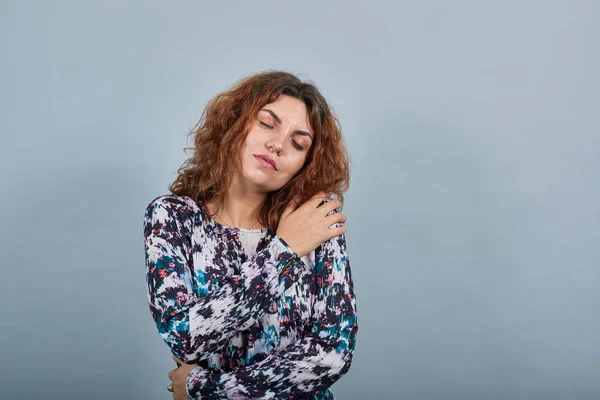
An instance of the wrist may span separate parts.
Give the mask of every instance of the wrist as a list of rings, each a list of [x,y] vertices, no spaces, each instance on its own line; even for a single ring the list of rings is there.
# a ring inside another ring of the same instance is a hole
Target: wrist
[[[186,380],[186,390],[189,398],[194,400],[219,399],[223,398],[219,386],[220,370],[210,369],[206,369],[199,367],[191,371]]]
[[[201,382],[208,380],[208,375],[211,371],[201,368],[203,367],[199,367],[192,370],[188,375],[186,379],[186,392],[189,398],[193,400],[201,400],[202,398],[201,394],[198,388],[201,387]]]
[[[287,240],[286,240],[282,237],[276,234],[274,238],[274,240],[279,240],[280,242],[288,252],[289,252],[295,257],[299,259],[302,257],[299,253],[299,252],[294,249]]]

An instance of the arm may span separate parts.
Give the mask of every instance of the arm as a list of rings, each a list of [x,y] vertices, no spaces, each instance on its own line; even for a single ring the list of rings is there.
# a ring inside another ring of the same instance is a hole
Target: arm
[[[271,355],[258,363],[242,367],[230,372],[213,369],[196,368],[190,374],[186,382],[186,388],[191,398],[200,399],[296,398],[324,391],[344,375],[350,368],[358,330],[356,303],[350,267],[346,249],[345,234],[326,241],[316,258],[316,270],[317,290],[311,332],[304,338]]]
[[[193,258],[190,238],[194,217],[186,204],[177,199],[160,196],[147,206],[144,219],[145,255],[149,306],[160,335],[169,346],[173,354],[185,363],[194,363],[206,358],[218,351],[239,331],[246,329],[255,324],[286,288],[279,286],[280,273],[289,273],[293,279],[296,275],[293,266],[303,262],[293,250],[277,235],[264,249],[253,254],[247,262],[240,264],[240,276],[218,276],[220,286],[209,291],[210,285],[203,286],[204,271],[195,270],[196,276],[202,286],[194,290],[191,267]]]

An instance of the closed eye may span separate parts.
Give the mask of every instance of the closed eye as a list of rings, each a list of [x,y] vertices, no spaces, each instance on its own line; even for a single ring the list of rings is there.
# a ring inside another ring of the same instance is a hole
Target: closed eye
[[[301,152],[304,151],[304,147],[303,147],[293,140],[292,139],[292,143],[296,150],[301,151]],[[267,124],[262,121],[259,121],[259,124],[269,129],[274,129],[274,127]]]
[[[292,141],[293,144],[295,148],[299,151],[304,151],[304,147],[300,146],[299,144],[294,141]]]

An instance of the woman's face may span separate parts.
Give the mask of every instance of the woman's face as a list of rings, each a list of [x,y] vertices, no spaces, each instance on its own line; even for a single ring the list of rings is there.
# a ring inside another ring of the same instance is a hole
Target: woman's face
[[[314,135],[309,123],[307,108],[303,101],[286,95],[281,95],[277,100],[262,107],[251,124],[243,147],[241,151],[242,169],[241,173],[245,184],[255,185],[260,192],[271,192],[279,189],[292,179],[305,163],[308,152],[313,143]],[[269,161],[261,160],[261,158],[269,158],[274,162],[274,167],[269,165]]]

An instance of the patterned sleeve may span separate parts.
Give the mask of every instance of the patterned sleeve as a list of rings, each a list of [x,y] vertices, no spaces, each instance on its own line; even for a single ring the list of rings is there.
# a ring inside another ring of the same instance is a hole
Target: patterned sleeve
[[[292,280],[295,275],[294,266],[304,262],[280,237],[275,236],[267,246],[240,265],[240,275],[223,277],[217,290],[194,290],[191,265],[192,254],[191,245],[191,234],[193,218],[186,204],[181,200],[162,196],[153,200],[146,208],[144,222],[146,273],[149,307],[160,335],[170,348],[172,353],[185,363],[195,363],[207,358],[222,348],[238,331],[247,329],[257,322],[273,302],[286,290],[279,285],[280,273],[289,273]]]
[[[213,369],[195,368],[189,375],[186,384],[188,395],[196,399],[236,399],[259,398],[295,399],[304,398],[308,395],[318,395],[325,391],[349,370],[355,345],[358,330],[356,301],[350,267],[346,249],[345,233],[325,242],[316,255],[316,270],[317,290],[311,332],[302,339],[271,355],[258,363],[242,367],[230,372]]]

